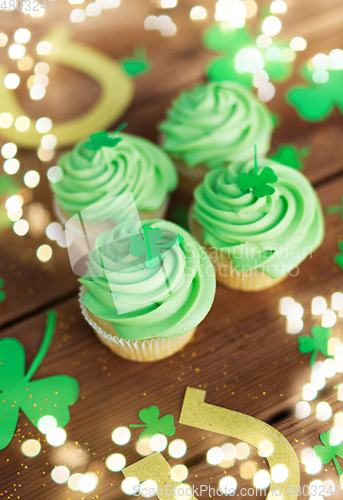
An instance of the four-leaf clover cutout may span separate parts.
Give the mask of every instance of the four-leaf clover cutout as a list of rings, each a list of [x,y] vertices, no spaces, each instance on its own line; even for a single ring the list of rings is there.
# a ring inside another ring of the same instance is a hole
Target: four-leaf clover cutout
[[[6,293],[4,291],[0,290],[0,302],[2,302],[6,297]],[[0,279],[0,287],[1,289],[4,285],[4,281],[1,277]]]
[[[246,173],[240,173],[237,178],[237,183],[239,188],[243,191],[248,191],[252,190],[253,195],[257,198],[261,198],[268,195],[272,195],[275,191],[273,187],[268,185],[277,182],[278,178],[275,174],[272,168],[266,167],[258,174],[257,160],[256,153],[256,147],[255,149],[255,157],[254,174]]]
[[[301,147],[303,148],[298,148],[291,144],[289,145],[283,145],[279,147],[276,153],[272,156],[269,157],[274,161],[292,168],[301,170],[304,168],[304,164],[303,159],[310,155],[311,151],[311,148],[307,146]]]
[[[159,419],[159,408],[155,406],[150,406],[149,408],[143,409],[139,411],[139,417],[144,424],[131,424],[130,427],[146,427],[140,434],[139,439],[150,438],[157,434],[163,434],[167,436],[171,436],[175,434],[174,417],[170,414],[165,415]]]
[[[341,269],[343,269],[343,241],[342,241],[338,243],[338,248],[339,248],[341,253],[336,255],[334,258],[335,262],[338,264]]]
[[[138,257],[145,256],[145,265],[149,268],[153,268],[161,262],[163,257],[160,250],[168,249],[176,245],[180,245],[184,238],[179,234],[171,241],[163,244],[158,242],[162,239],[162,231],[158,228],[152,228],[149,226],[143,226],[143,237],[136,235],[132,235],[130,238],[130,244],[129,251],[132,256]]]
[[[114,148],[123,138],[117,137],[112,137],[118,133],[125,128],[127,124],[124,123],[116,129],[113,133],[109,133],[106,131],[101,131],[97,133],[90,135],[90,140],[84,144],[84,148],[93,151],[97,151],[104,147]]]
[[[341,219],[343,222],[343,197],[341,197],[341,205],[337,205],[328,207],[326,209],[326,213],[330,214],[334,214],[338,213],[341,215]]]
[[[324,446],[320,445],[314,446],[314,453],[318,456],[320,460],[323,465],[328,464],[332,459],[335,465],[339,476],[342,476],[342,470],[337,460],[336,456],[337,456],[343,459],[343,443],[335,446],[330,444],[330,436],[331,430],[320,434],[320,439]]]
[[[338,107],[341,113],[343,113],[343,96],[342,92],[343,78],[343,70],[327,69],[326,71],[328,78],[322,82],[314,82],[313,77],[314,73],[306,66],[302,73],[306,79],[310,82],[310,86],[301,86],[290,89],[288,93],[288,101],[297,108],[298,113],[301,117],[311,121],[320,121],[330,115],[334,107]]]
[[[328,340],[332,333],[330,328],[324,327],[318,325],[314,325],[311,329],[311,336],[300,336],[298,340],[299,345],[298,348],[301,353],[308,353],[312,351],[310,359],[310,363],[311,367],[314,364],[317,353],[320,352],[326,357],[334,357],[328,354]]]
[[[41,417],[49,415],[56,419],[58,427],[64,427],[70,419],[69,406],[76,402],[79,391],[78,381],[68,376],[61,375],[30,381],[34,374],[43,359],[52,339],[57,314],[53,311],[48,312],[48,321],[42,344],[26,375],[25,372],[25,350],[21,343],[13,338],[4,338],[0,342],[0,449],[5,448],[11,441],[16,429],[20,408],[27,416],[36,428]]]

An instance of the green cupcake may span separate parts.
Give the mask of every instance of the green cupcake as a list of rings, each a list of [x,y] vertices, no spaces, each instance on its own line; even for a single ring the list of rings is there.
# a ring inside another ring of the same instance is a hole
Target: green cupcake
[[[324,237],[324,221],[322,207],[315,191],[305,176],[296,170],[267,159],[260,159],[258,163],[257,176],[252,162],[232,165],[224,169],[215,169],[208,173],[203,182],[195,191],[195,202],[190,213],[190,223],[192,231],[200,243],[205,246],[217,270],[217,280],[231,288],[250,291],[263,289],[274,285],[296,270],[302,261],[320,246]],[[264,170],[270,168],[273,172],[266,170],[260,179],[267,175],[272,183],[258,184],[256,180]],[[252,186],[260,186],[259,190],[245,186],[248,174]],[[261,192],[261,185],[267,194]]]
[[[122,223],[113,230],[100,235],[96,243],[96,248],[89,254],[88,273],[80,281],[86,291],[81,300],[84,314],[101,340],[119,355],[134,360],[149,361],[166,357],[178,350],[190,340],[197,326],[207,314],[213,302],[215,290],[215,277],[213,267],[206,253],[196,240],[186,231],[173,223],[163,220],[142,221],[144,235],[147,228],[154,233],[159,230],[161,238],[157,244],[159,248],[165,248],[162,253],[163,265],[159,262],[151,266],[147,264],[143,253],[139,256],[132,256],[132,236],[141,238],[140,223]],[[176,244],[169,244],[174,240],[177,235]],[[142,239],[143,251],[146,240]]]
[[[236,82],[210,82],[198,85],[189,90],[182,91],[179,96],[175,99],[167,113],[167,118],[159,127],[162,133],[162,146],[172,157],[181,173],[180,184],[180,189],[190,192],[195,185],[200,182],[209,169],[226,166],[230,163],[247,161],[253,158],[255,144],[260,157],[265,156],[269,149],[273,126],[273,122],[271,114],[265,105],[261,102],[244,86]]]
[[[86,222],[92,224],[91,230],[96,236],[106,229],[111,229],[111,220],[118,221],[123,209],[122,204],[115,197],[131,192],[140,217],[155,216],[163,217],[167,207],[168,194],[177,187],[177,175],[173,163],[159,147],[147,140],[136,136],[124,133],[118,134],[109,134],[109,138],[117,138],[122,139],[113,147],[102,146],[96,152],[87,148],[87,141],[81,142],[68,152],[59,158],[58,165],[62,171],[62,178],[56,183],[50,184],[55,196],[55,205],[58,218],[65,224],[68,219],[76,214],[81,213]],[[109,226],[104,228],[104,222],[109,222]],[[91,206],[93,210],[85,210]]]

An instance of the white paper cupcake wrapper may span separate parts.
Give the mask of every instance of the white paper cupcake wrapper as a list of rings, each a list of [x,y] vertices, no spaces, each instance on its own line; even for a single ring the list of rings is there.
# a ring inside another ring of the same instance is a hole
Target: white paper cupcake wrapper
[[[192,337],[196,328],[178,337],[170,338],[164,338],[132,341],[123,339],[118,336],[107,333],[96,323],[90,317],[86,308],[82,302],[82,298],[85,292],[85,287],[81,286],[79,294],[79,302],[83,316],[96,333],[99,339],[115,353],[124,358],[136,361],[152,361],[162,359],[171,355],[182,348]]]

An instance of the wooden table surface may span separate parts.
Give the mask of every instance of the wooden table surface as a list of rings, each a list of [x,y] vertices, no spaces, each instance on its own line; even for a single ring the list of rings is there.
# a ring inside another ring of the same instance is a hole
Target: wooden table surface
[[[126,498],[120,487],[123,476],[121,472],[110,472],[105,465],[105,458],[112,453],[124,453],[128,466],[141,458],[135,449],[139,431],[133,429],[131,442],[123,447],[113,444],[111,433],[117,427],[137,423],[139,409],[157,404],[162,414],[171,413],[176,421],[176,438],[185,439],[188,447],[186,455],[177,461],[163,452],[170,464],[185,463],[189,469],[188,484],[209,484],[215,488],[224,474],[236,477],[239,486],[252,487],[252,481],[240,478],[240,460],[226,470],[206,463],[206,450],[218,444],[237,441],[179,424],[178,420],[186,387],[202,388],[207,391],[206,402],[253,416],[270,424],[283,433],[295,449],[300,460],[303,449],[319,444],[319,434],[333,427],[333,417],[327,422],[320,422],[315,418],[314,403],[311,417],[301,421],[295,417],[295,404],[301,400],[302,386],[310,380],[309,356],[298,353],[296,336],[286,334],[284,317],[280,316],[278,308],[280,297],[291,296],[305,307],[303,334],[308,334],[315,321],[310,312],[311,299],[318,294],[329,300],[334,291],[343,291],[343,272],[334,263],[338,240],[343,238],[343,223],[338,215],[325,215],[326,235],[322,247],[301,265],[299,276],[288,279],[275,288],[255,294],[243,294],[218,287],[213,307],[198,329],[194,339],[184,350],[164,361],[147,364],[134,363],[118,358],[100,344],[81,314],[77,298],[78,286],[77,278],[71,271],[66,250],[57,246],[44,235],[18,237],[10,227],[0,231],[0,274],[7,297],[0,305],[0,337],[15,337],[25,346],[28,367],[41,343],[48,309],[57,311],[58,319],[51,347],[34,378],[63,374],[75,377],[80,383],[80,397],[71,410],[71,419],[66,427],[67,443],[60,448],[52,447],[24,415],[20,415],[17,431],[10,445],[0,453],[0,497],[28,500],[46,500],[92,498],[105,500]],[[89,44],[116,59],[131,54],[135,45],[144,44],[154,69],[136,79],[134,99],[123,119],[129,123],[127,131],[157,140],[156,125],[163,117],[171,99],[182,89],[204,79],[204,65],[212,55],[201,46],[201,32],[212,22],[215,4],[214,0],[204,0],[200,3],[209,11],[207,21],[190,21],[189,12],[196,0],[180,0],[177,8],[162,12],[153,1],[123,0],[119,8],[104,11],[99,17],[87,18],[83,23],[71,24],[68,18],[73,6],[62,0],[57,0],[52,10],[39,19],[32,19],[17,12],[0,14],[0,30],[11,36],[18,27],[28,27],[32,33],[31,48],[52,27],[62,24],[70,26],[76,40]],[[314,185],[324,207],[339,203],[343,190],[343,120],[337,110],[324,122],[311,124],[301,120],[285,102],[284,94],[289,84],[300,80],[296,70],[291,80],[276,86],[276,95],[267,106],[281,117],[281,123],[274,133],[272,152],[281,144],[311,145],[312,153],[306,160],[305,174]],[[313,55],[341,47],[343,40],[342,24],[343,6],[341,0],[287,0],[288,10],[282,17],[282,38],[289,40],[295,36],[302,36],[308,41],[308,49],[297,57],[296,68]],[[18,88],[18,97],[30,117],[49,115],[55,122],[79,115],[96,100],[99,92],[96,84],[85,76],[51,64],[47,96],[40,101],[31,101],[22,85]],[[14,177],[20,184],[25,170],[38,169],[41,175],[41,183],[33,190],[34,200],[42,203],[54,220],[46,172],[57,160],[42,164],[34,152],[19,150],[21,169]],[[95,472],[98,476],[98,485],[92,493],[82,494],[55,483],[49,475],[56,465],[67,465],[72,472]],[[178,29],[176,36],[162,37],[158,31],[145,32],[142,24],[147,15],[170,14]],[[341,381],[339,374],[328,382],[318,401],[328,401],[334,414],[343,410],[333,386]],[[306,473],[304,464],[300,463],[301,483],[306,484],[315,479],[339,481],[332,462],[314,477]],[[29,438],[39,439],[43,449],[36,458],[25,457],[20,450],[21,443]],[[36,247],[45,243],[52,245],[53,255],[49,262],[43,263],[36,258]],[[256,468],[269,468],[252,448],[248,460],[256,463]],[[6,47],[0,50],[0,62],[15,70],[15,62],[9,62]],[[171,206],[186,206],[190,201],[174,193]],[[334,328],[335,336],[343,340],[342,317]],[[253,27],[257,21],[253,18],[249,23]]]

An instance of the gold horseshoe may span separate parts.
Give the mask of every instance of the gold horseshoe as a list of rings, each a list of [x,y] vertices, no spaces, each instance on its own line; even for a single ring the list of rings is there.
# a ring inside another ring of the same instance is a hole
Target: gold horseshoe
[[[279,431],[262,421],[247,415],[224,408],[204,403],[206,391],[187,387],[183,403],[179,423],[212,432],[218,433],[244,441],[258,448],[260,442],[267,439],[274,445],[274,452],[267,458],[270,468],[283,463],[288,469],[288,477],[280,486],[283,500],[289,500],[297,498],[295,486],[300,485],[300,470],[297,455],[288,441]],[[173,490],[182,483],[176,483],[171,477],[171,468],[168,463],[160,453],[155,453],[150,456],[139,461],[127,467],[122,471],[125,477],[134,477],[141,481],[151,479],[155,481],[158,487],[157,495],[160,500],[175,498],[166,493]],[[270,500],[274,498],[273,494],[278,486],[272,479],[266,500]],[[193,494],[189,500],[196,500]]]
[[[74,41],[70,41],[70,33],[68,29],[62,28],[56,28],[43,38],[51,44],[52,48],[50,53],[43,58],[49,61],[53,61],[83,73],[91,77],[99,84],[101,91],[100,97],[93,107],[82,115],[64,122],[54,124],[49,132],[57,138],[57,147],[63,147],[71,145],[84,138],[94,131],[105,129],[120,117],[131,102],[133,94],[133,83],[118,63],[103,54],[92,48]],[[20,148],[35,149],[40,146],[42,135],[32,126],[25,132],[18,132],[12,124],[8,129],[0,129],[0,134],[4,139],[16,143]],[[7,89],[4,85],[0,85],[0,113],[6,112],[11,114],[15,120],[19,116],[27,115],[19,103],[14,90]],[[8,72],[5,66],[0,65],[0,82]]]

